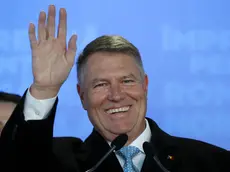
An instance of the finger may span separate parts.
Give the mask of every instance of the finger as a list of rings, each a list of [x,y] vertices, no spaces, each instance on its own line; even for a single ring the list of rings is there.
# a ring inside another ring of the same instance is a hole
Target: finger
[[[66,53],[66,58],[68,63],[72,65],[73,65],[76,53],[77,47],[76,43],[77,39],[77,35],[73,35],[70,39],[68,43],[68,49]]]
[[[63,8],[61,8],[59,12],[59,20],[58,31],[57,35],[59,40],[61,41],[63,46],[66,46],[66,38],[67,22],[67,14],[65,9]]]
[[[34,49],[37,44],[37,41],[35,32],[35,28],[34,24],[30,23],[28,33],[29,31],[29,37],[31,49]]]
[[[47,33],[46,37],[49,38],[54,38],[55,36],[55,18],[56,10],[54,5],[50,5],[49,8],[48,12],[47,27]]]
[[[38,37],[39,41],[45,40],[46,38],[46,29],[45,24],[46,18],[46,14],[43,10],[42,12],[40,12],[38,24]]]

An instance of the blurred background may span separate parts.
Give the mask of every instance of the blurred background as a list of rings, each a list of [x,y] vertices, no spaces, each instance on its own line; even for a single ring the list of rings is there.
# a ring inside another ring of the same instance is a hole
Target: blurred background
[[[78,55],[85,45],[97,37],[106,34],[120,34],[136,45],[141,53],[146,72],[149,76],[148,116],[155,120],[162,129],[172,135],[197,139],[230,149],[230,77],[230,13],[229,9],[230,1],[226,0],[143,0],[118,0],[114,1],[108,0],[36,0],[31,1],[25,0],[11,0],[2,2],[0,14],[1,18],[0,27],[0,91],[14,92],[22,95],[33,81],[31,67],[31,54],[27,31],[30,22],[37,24],[38,15],[41,10],[47,11],[49,4],[55,4],[58,10],[62,7],[66,8],[68,15],[68,39],[73,32],[78,34]],[[86,113],[82,108],[76,90],[76,68],[74,67],[68,79],[62,88],[59,95],[59,103],[54,132],[54,136],[73,136],[85,139],[92,129]]]

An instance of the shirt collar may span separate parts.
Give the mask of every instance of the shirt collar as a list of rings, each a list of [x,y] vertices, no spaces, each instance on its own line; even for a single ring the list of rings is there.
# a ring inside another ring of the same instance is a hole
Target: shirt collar
[[[151,130],[149,126],[148,120],[146,118],[145,120],[146,126],[144,131],[128,146],[134,146],[138,148],[139,148],[139,149],[143,154],[144,152],[143,147],[143,143],[146,142],[150,142],[151,138]],[[108,142],[109,145],[111,145],[111,142]]]
[[[146,142],[150,142],[151,138],[151,130],[149,126],[149,124],[147,120],[148,119],[145,119],[146,123],[146,125],[145,130],[141,133],[142,134],[138,136],[130,145],[130,146],[134,146],[138,148],[139,148],[139,149],[143,154],[144,152],[143,147],[143,143]]]

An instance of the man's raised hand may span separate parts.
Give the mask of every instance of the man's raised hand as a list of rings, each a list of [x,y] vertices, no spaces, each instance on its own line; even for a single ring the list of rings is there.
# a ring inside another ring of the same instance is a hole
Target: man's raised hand
[[[32,85],[30,90],[32,95],[36,98],[41,99],[54,97],[58,92],[64,82],[67,78],[73,66],[76,53],[76,41],[77,37],[76,35],[72,35],[68,43],[68,45],[66,48],[67,22],[67,14],[65,9],[61,8],[59,12],[59,20],[57,32],[57,36],[55,36],[55,20],[56,10],[54,5],[49,5],[48,15],[46,18],[46,13],[42,11],[39,15],[38,26],[38,33],[37,38],[35,32],[35,25],[30,23],[29,30],[29,36],[32,53],[32,66],[34,81]]]

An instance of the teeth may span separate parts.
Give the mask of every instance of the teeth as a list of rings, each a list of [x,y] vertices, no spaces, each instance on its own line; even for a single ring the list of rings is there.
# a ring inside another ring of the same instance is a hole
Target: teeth
[[[130,106],[126,106],[126,107],[117,108],[115,109],[111,109],[107,110],[107,113],[112,114],[112,113],[125,112],[129,110]]]

